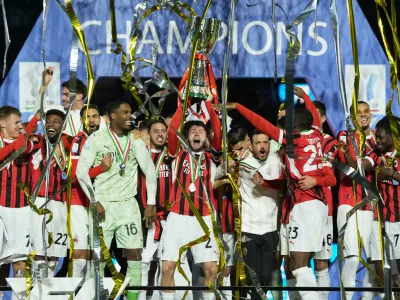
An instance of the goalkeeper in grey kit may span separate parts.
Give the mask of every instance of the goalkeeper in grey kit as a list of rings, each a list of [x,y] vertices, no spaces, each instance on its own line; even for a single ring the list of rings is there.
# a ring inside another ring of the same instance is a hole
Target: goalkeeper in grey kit
[[[139,165],[146,178],[147,200],[147,205],[144,218],[147,227],[154,221],[156,216],[155,199],[157,188],[157,180],[154,165],[143,141],[139,139],[135,139],[130,132],[131,128],[132,111],[128,103],[116,101],[108,104],[110,122],[110,126],[96,132],[89,137],[84,146],[77,167],[76,176],[89,200],[91,196],[86,186],[93,187],[100,224],[103,228],[105,243],[109,248],[114,235],[117,242],[117,246],[124,249],[128,262],[127,275],[130,279],[129,286],[140,286],[141,280],[141,250],[143,246],[143,238],[141,224],[141,216],[138,204],[135,198],[137,191],[137,175]],[[90,168],[99,165],[101,161],[110,152],[113,162],[109,171],[96,176],[93,186],[88,174]],[[136,299],[138,291],[128,291],[128,300]],[[106,263],[102,263],[103,270]]]

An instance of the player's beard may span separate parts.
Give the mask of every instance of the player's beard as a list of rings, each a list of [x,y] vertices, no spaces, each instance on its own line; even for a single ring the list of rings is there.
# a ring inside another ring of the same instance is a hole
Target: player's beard
[[[195,142],[195,140],[191,140],[193,141],[189,141],[189,144],[192,151],[196,152],[203,151],[205,147],[206,141],[200,142],[202,141],[198,142]]]

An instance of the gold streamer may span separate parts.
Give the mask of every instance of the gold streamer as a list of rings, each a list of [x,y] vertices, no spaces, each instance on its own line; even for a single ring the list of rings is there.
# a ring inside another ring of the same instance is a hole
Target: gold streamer
[[[395,11],[396,9],[394,5],[394,1],[390,2],[392,3],[392,11],[391,13],[392,17],[389,16],[386,6],[387,6],[385,1],[383,0],[375,0],[376,4],[380,6],[383,10],[386,16],[388,22],[393,34],[393,40],[396,57],[399,57],[400,53],[400,44],[399,40],[397,36],[396,21],[396,13]]]
[[[237,184],[235,180],[231,174],[227,174],[230,183],[232,187],[232,202],[233,206],[234,220],[236,236],[236,249],[237,253],[241,256],[243,255],[242,250],[242,233],[241,218],[242,200],[240,192]],[[239,286],[239,280],[242,285],[247,285],[246,274],[244,269],[244,265],[238,261],[236,263],[236,281],[235,286]],[[236,300],[240,296],[240,292],[238,289],[235,293]]]
[[[112,261],[112,259],[109,251],[105,243],[103,231],[101,226],[100,225],[98,229],[100,242],[101,252],[108,268],[112,275],[112,278],[114,282],[114,286],[113,289],[110,294],[109,299],[112,300],[116,298],[117,294],[121,287],[125,279],[125,276],[117,271]]]
[[[71,0],[65,0],[66,8],[66,12],[77,35],[81,44],[84,53],[86,58],[87,70],[88,87],[87,92],[87,105],[89,105],[93,94],[94,86],[94,75],[92,67],[88,48],[86,42],[85,36],[80,23],[73,8]]]
[[[32,270],[31,272],[32,266],[32,261],[36,254],[36,252],[30,252],[26,261],[26,298],[28,299],[29,297],[33,281],[32,276]]]
[[[179,257],[177,263],[177,267],[178,271],[185,279],[188,283],[188,285],[190,285],[190,281],[181,266],[181,260],[182,254],[192,247],[208,240],[210,236],[210,230],[200,214],[186,190],[185,188],[180,181],[178,177],[176,179],[190,207],[205,234],[202,236],[190,242],[183,246],[179,249]],[[182,299],[186,299],[187,293],[188,295],[188,290],[186,290]],[[212,214],[212,211],[210,211],[210,214]]]
[[[146,18],[152,13],[159,10],[165,8],[162,6],[163,0],[157,0],[158,4],[151,7],[146,10],[137,22],[135,21],[134,27],[132,31],[133,33],[130,40],[129,48],[130,60],[129,64],[132,74],[135,70],[136,51],[137,49],[138,37],[137,33],[139,30],[139,26],[145,18]],[[127,90],[129,90],[136,100],[140,106],[143,103],[138,93],[136,87],[132,83],[132,77],[130,73],[123,64],[121,64],[123,72],[121,79],[124,83],[123,87]],[[167,1],[168,5],[174,13],[175,13],[187,23],[190,21],[190,17],[186,16],[180,8],[186,9],[189,12],[190,16],[194,16],[195,12],[193,8],[187,3],[181,3],[179,2],[176,4],[171,1]],[[115,31],[115,39],[113,34],[113,42],[117,41],[116,30]],[[114,9],[114,25],[112,22],[112,26],[115,26],[115,11]],[[113,0],[110,0],[110,9],[111,7],[111,1],[114,2]],[[126,61],[126,54],[125,56],[125,63]],[[124,52],[123,54],[123,60],[124,58]],[[113,22],[113,19],[110,20]],[[118,44],[117,47],[118,50]]]
[[[27,187],[23,182],[19,182],[21,183],[18,183],[18,188],[22,189],[27,197],[28,203],[32,210],[38,214],[38,215],[43,216],[48,214],[49,216],[48,221],[47,219],[45,223],[47,224],[51,222],[53,218],[53,214],[49,209],[45,208],[40,208],[40,209],[36,206],[31,197]],[[49,248],[53,243],[54,241],[51,232],[48,232],[48,240]]]
[[[70,154],[68,162],[67,175],[67,180],[70,182],[67,187],[67,233],[69,238],[70,244],[69,260],[68,271],[68,277],[72,277],[73,269],[73,265],[74,243],[74,238],[72,234],[71,227],[71,200],[72,192],[71,177],[72,161],[71,156]]]

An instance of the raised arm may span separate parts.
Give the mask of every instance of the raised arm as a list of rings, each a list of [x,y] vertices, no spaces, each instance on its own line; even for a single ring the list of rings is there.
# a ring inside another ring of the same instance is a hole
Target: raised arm
[[[30,143],[29,138],[26,142],[25,138],[25,134],[21,133],[16,140],[0,149],[0,161],[2,161],[6,159],[12,152],[16,151],[21,148],[26,144],[24,143]],[[38,120],[35,115],[25,127],[25,131],[29,137],[32,133],[37,124]],[[24,152],[25,153],[29,153],[32,149],[32,143],[31,143]]]
[[[236,103],[236,110],[241,114],[255,127],[267,135],[274,140],[281,144],[285,144],[286,143],[286,139],[284,139],[284,134],[283,130],[282,130],[277,127],[273,125],[268,121],[240,104]]]
[[[210,121],[212,129],[214,134],[213,139],[211,142],[211,146],[215,151],[220,152],[222,149],[222,138],[221,123],[213,107],[212,106],[212,102],[210,101],[206,101],[206,107],[208,112],[210,116]]]
[[[182,106],[178,103],[178,106],[176,111],[171,120],[170,127],[169,125],[168,132],[168,149],[169,155],[174,158],[176,154],[178,149],[178,139],[175,130],[179,130],[181,120],[183,112]]]
[[[313,118],[313,127],[320,128],[318,129],[322,130],[321,125],[321,123],[318,111],[310,97],[306,94],[304,94],[303,97],[305,106],[308,111],[312,114]]]

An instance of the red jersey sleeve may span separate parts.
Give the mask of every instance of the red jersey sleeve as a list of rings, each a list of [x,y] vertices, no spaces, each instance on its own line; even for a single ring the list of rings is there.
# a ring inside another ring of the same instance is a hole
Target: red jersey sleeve
[[[319,114],[317,109],[313,103],[309,95],[305,94],[304,95],[302,98],[304,99],[304,103],[307,110],[309,110],[313,117],[313,127],[316,127],[320,129],[321,131],[320,124],[321,126]]]
[[[180,104],[178,102],[178,106],[176,111],[171,120],[170,127],[169,125],[168,132],[168,151],[170,156],[173,157],[176,155],[178,146],[178,139],[175,130],[179,130],[181,120],[183,112],[183,110]]]
[[[322,176],[318,177],[316,177],[316,181],[318,186],[330,187],[336,185],[336,178],[330,167],[325,166],[325,167],[322,168]]]
[[[206,101],[206,107],[208,112],[210,116],[210,121],[212,129],[214,134],[213,139],[211,142],[211,146],[215,151],[220,152],[222,149],[222,138],[221,123],[214,109],[213,109],[211,101]]]
[[[281,144],[285,144],[286,143],[286,139],[284,137],[284,131],[273,125],[265,119],[240,104],[236,104],[236,108],[238,112],[246,118],[252,125],[258,129],[263,132],[271,138]]]
[[[25,127],[25,131],[29,136],[32,135],[33,132],[39,120],[35,117],[33,117]]]
[[[364,159],[368,160],[370,163],[372,168],[375,169],[375,167],[380,165],[381,163],[382,158],[381,157],[375,150],[371,151],[366,155]]]

